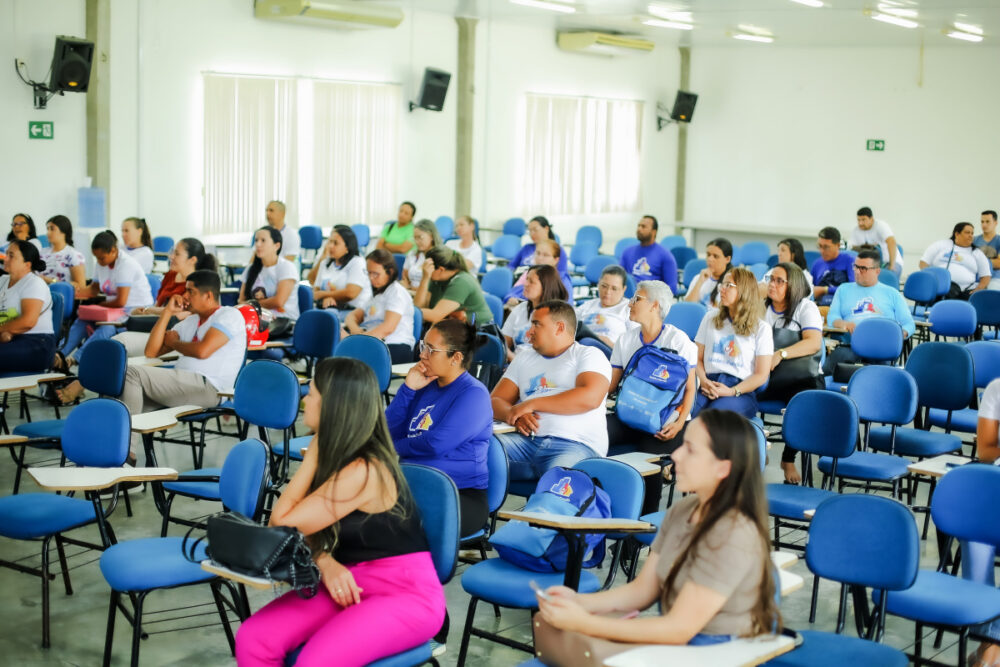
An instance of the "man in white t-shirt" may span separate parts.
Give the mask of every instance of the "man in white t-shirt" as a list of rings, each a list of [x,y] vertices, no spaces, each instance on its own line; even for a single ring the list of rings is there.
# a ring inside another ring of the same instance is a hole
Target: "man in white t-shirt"
[[[872,209],[868,207],[862,207],[857,212],[857,226],[851,231],[850,244],[855,253],[865,246],[879,246],[881,253],[882,267],[888,268],[897,274],[897,276],[901,275],[903,266],[903,258],[891,229],[886,222],[874,219]]]
[[[220,278],[214,271],[198,270],[187,276],[185,296],[172,296],[150,334],[145,350],[146,357],[156,357],[172,350],[181,354],[173,368],[130,365],[127,370],[124,388],[120,397],[133,415],[163,407],[173,407],[190,404],[205,407],[216,406],[219,401],[218,390],[232,387],[243,364],[247,342],[244,317],[236,308],[219,306]],[[167,326],[170,318],[183,310],[193,313],[168,331]]]
[[[497,436],[508,454],[511,478],[516,480],[535,479],[551,468],[557,466],[571,467],[583,459],[606,456],[608,447],[605,403],[611,376],[610,363],[601,351],[575,342],[576,316],[570,304],[555,300],[542,302],[533,311],[527,337],[531,347],[521,349],[491,394],[494,418],[514,426],[517,431]]]
[[[284,257],[290,261],[297,262],[300,254],[301,244],[297,229],[285,223],[286,208],[284,203],[274,199],[266,207],[266,217],[268,225],[279,231],[282,236],[282,252]]]

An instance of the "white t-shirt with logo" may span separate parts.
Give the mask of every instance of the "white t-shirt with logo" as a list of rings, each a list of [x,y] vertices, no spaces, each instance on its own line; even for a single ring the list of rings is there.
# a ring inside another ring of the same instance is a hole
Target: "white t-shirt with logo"
[[[127,301],[124,307],[128,310],[139,307],[152,306],[154,301],[149,283],[145,273],[137,261],[128,254],[119,252],[114,267],[97,265],[94,275],[94,281],[99,285],[100,292],[112,298],[117,295],[119,288],[128,287],[129,291]]]
[[[765,320],[758,320],[756,331],[750,335],[738,335],[733,328],[731,320],[727,319],[721,329],[716,329],[713,321],[718,309],[710,309],[702,320],[694,341],[704,346],[704,365],[706,374],[725,373],[743,380],[753,374],[757,356],[773,355],[774,351],[772,329]]]
[[[479,243],[475,241],[467,248],[461,248],[461,239],[453,239],[445,243],[446,247],[457,251],[468,261],[473,262],[473,271],[478,272],[484,269],[482,265],[483,259],[482,249]]]
[[[652,343],[645,343],[642,339],[641,327],[637,326],[627,331],[617,342],[612,352],[611,363],[613,368],[624,369],[635,353],[643,347],[648,346],[654,346],[658,348],[675,351],[687,361],[693,367],[697,366],[698,353],[697,346],[688,337],[685,333],[672,325],[664,323],[657,338]]]
[[[314,284],[319,290],[332,291],[341,290],[350,285],[355,285],[361,288],[360,293],[353,299],[349,301],[347,305],[356,308],[365,308],[368,304],[372,297],[371,283],[368,277],[366,260],[359,256],[354,256],[342,267],[337,266],[335,261],[323,259]]]
[[[395,328],[383,341],[387,344],[405,344],[412,347],[415,343],[414,330],[414,305],[411,297],[405,288],[397,281],[393,281],[383,292],[374,296],[364,310],[364,318],[361,324],[362,328],[369,330],[382,324],[385,320],[387,312],[394,312],[400,314],[400,319]]]
[[[22,300],[38,300],[42,302],[42,308],[36,323],[26,334],[53,334],[52,304],[51,293],[43,279],[31,272],[11,286],[9,274],[0,276],[0,321],[8,321],[22,315]]]
[[[875,245],[879,246],[881,250],[882,260],[885,264],[889,262],[889,253],[887,239],[894,236],[893,232],[886,222],[879,220],[875,220],[871,228],[867,230],[863,230],[857,226],[852,229],[850,237],[850,244],[852,247],[864,245]],[[895,265],[901,269],[903,262],[902,255],[897,244],[895,260]]]
[[[423,265],[426,260],[425,254],[421,252],[415,252],[407,255],[404,261],[403,272],[409,282],[410,285],[414,287],[419,286],[423,276]]]
[[[154,263],[154,253],[150,247],[143,245],[133,248],[123,245],[119,245],[119,249],[122,249],[140,265],[144,273],[148,274],[152,272]]]
[[[526,333],[530,326],[530,315],[528,311],[528,301],[522,301],[512,310],[503,324],[501,331],[503,335],[511,338],[516,346],[526,343]]]
[[[262,267],[253,285],[248,288],[245,292],[247,299],[253,298],[253,291],[258,288],[263,288],[267,299],[276,295],[278,285],[281,281],[291,279],[297,284],[299,279],[299,273],[293,263],[281,256],[275,265]],[[276,315],[286,317],[294,321],[298,319],[299,315],[297,285],[293,285],[291,292],[283,307],[283,311]],[[242,281],[246,284],[249,267],[243,272]]]
[[[300,255],[301,245],[298,229],[287,224],[280,230],[278,230],[282,237],[282,245],[280,251],[280,255],[286,258],[290,256],[298,257]],[[320,252],[323,252],[321,247]]]
[[[598,373],[610,382],[611,368],[609,361],[600,350],[574,342],[562,355],[550,358],[540,354],[531,347],[522,348],[503,376],[519,388],[519,402],[535,397],[553,396],[576,387],[578,374],[589,372]],[[584,413],[563,415],[542,412],[538,414],[539,428],[535,435],[557,437],[572,440],[584,444],[601,456],[607,455],[608,443],[605,400],[601,399],[600,405]]]
[[[710,308],[714,305],[710,302],[712,292],[719,281],[710,276],[705,278],[698,293],[697,301]],[[718,293],[717,291],[715,301],[718,302]]]
[[[40,275],[62,282],[69,282],[71,278],[71,268],[85,264],[85,259],[82,253],[68,245],[59,251],[55,251],[50,248],[45,249],[42,254],[42,260],[46,263],[46,268]]]
[[[602,307],[599,299],[591,299],[580,304],[576,309],[578,319],[595,333],[606,337],[616,343],[628,329],[638,327],[636,323],[629,321],[629,303],[628,299],[622,299],[618,304],[608,307]]]
[[[930,245],[920,260],[929,265],[948,269],[954,282],[963,290],[973,286],[983,277],[992,276],[992,269],[989,261],[979,248],[972,247],[959,247],[949,239],[937,241]]]
[[[245,321],[239,310],[232,307],[220,307],[201,324],[197,315],[192,315],[179,322],[173,327],[182,342],[202,341],[211,329],[216,329],[227,337],[227,342],[207,358],[200,359],[182,354],[175,364],[175,369],[190,371],[203,375],[217,389],[224,389],[234,386],[238,374],[243,364],[247,343]]]
[[[996,378],[989,383],[980,401],[978,412],[978,417],[984,419],[1000,421],[1000,378]]]
[[[802,298],[792,315],[791,321],[786,323],[782,313],[774,311],[773,306],[768,306],[765,311],[765,320],[770,327],[784,328],[795,331],[814,329],[823,332],[823,319],[815,302]]]

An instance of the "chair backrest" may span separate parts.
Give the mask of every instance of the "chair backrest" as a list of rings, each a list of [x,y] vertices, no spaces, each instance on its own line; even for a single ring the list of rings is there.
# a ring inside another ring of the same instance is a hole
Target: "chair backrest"
[[[805,250],[804,255],[807,265],[809,271],[811,271],[813,267],[821,258],[821,254],[816,250]]]
[[[937,278],[929,272],[923,271],[918,271],[910,274],[907,278],[903,288],[903,294],[905,298],[915,302],[915,304],[927,304],[933,301],[937,295]]]
[[[585,278],[590,284],[595,285],[599,282],[601,274],[606,267],[618,263],[615,257],[603,255],[599,255],[592,258],[585,264],[584,273]]]
[[[323,233],[322,228],[316,225],[304,225],[298,229],[301,249],[317,251],[323,246]]]
[[[435,218],[435,225],[442,239],[447,240],[451,238],[454,234],[454,219],[450,216],[442,215]]]
[[[474,353],[473,361],[496,364],[502,368],[506,362],[506,357],[504,344],[495,336],[491,334],[483,334],[487,337],[485,344],[477,349]]]
[[[972,356],[974,371],[974,385],[978,388],[984,388],[994,379],[1000,376],[1000,342],[994,341],[973,341],[965,346]]]
[[[128,359],[126,349],[120,342],[110,339],[92,340],[82,349],[79,360],[78,379],[83,387],[102,396],[120,396],[124,387]]]
[[[155,236],[152,240],[152,249],[155,254],[166,254],[170,252],[174,245],[174,238],[167,236]]]
[[[844,395],[824,390],[808,390],[797,394],[788,402],[783,421],[782,429],[786,443],[799,450],[821,456],[846,457],[854,451],[856,439],[858,435],[858,411],[853,401]]]
[[[582,241],[576,243],[571,250],[569,258],[570,263],[577,267],[583,267],[591,259],[599,255],[599,246],[595,243],[587,241]]]
[[[948,410],[958,410],[968,406],[971,400],[975,379],[972,355],[966,348],[956,343],[938,342],[927,342],[917,346],[910,353],[904,368],[915,379],[918,389],[918,401],[920,406]]]
[[[703,304],[694,302],[677,302],[671,306],[664,320],[665,323],[673,325],[682,331],[693,341],[699,327],[708,309]]]
[[[123,466],[129,453],[131,420],[127,407],[120,400],[109,398],[95,398],[83,402],[71,411],[66,419],[61,440],[62,451],[68,459],[80,466],[107,467]]]
[[[233,402],[236,414],[242,419],[252,424],[270,429],[283,430],[291,427],[296,420],[301,396],[298,378],[290,368],[274,360],[254,360],[242,368],[235,382]]]
[[[860,421],[901,425],[910,423],[914,419],[918,406],[918,390],[916,382],[911,375],[901,368],[890,366],[875,365],[862,367],[852,375],[847,387],[847,394],[856,404]]]
[[[332,356],[340,338],[341,325],[336,309],[313,309],[302,313],[297,321],[293,334],[293,346],[297,352],[317,360]]]
[[[509,482],[509,464],[507,455],[503,446],[495,436],[491,436],[487,453],[487,466],[489,477],[487,491],[488,506],[490,514],[497,511],[503,504],[507,497]]]
[[[949,271],[942,267],[930,266],[921,270],[927,272],[934,276],[937,282],[937,296],[944,296],[949,292],[951,283],[951,275]]]
[[[484,298],[492,313],[493,314],[494,322],[499,323],[503,322],[503,304],[500,297],[488,292],[484,292]]]
[[[604,342],[590,337],[582,337],[578,342],[582,345],[595,348],[599,350],[610,360],[612,352],[612,349],[607,346]]]
[[[964,300],[947,299],[936,303],[932,306],[928,315],[928,319],[931,324],[930,331],[939,336],[970,338],[974,335],[977,328],[977,312],[974,306]]]
[[[246,439],[233,446],[225,458],[219,477],[219,488],[221,501],[226,509],[238,512],[249,518],[258,519],[262,511],[265,492],[269,485],[269,463],[268,448],[258,439]]]
[[[767,460],[767,442],[764,430],[763,423],[756,418],[752,420],[748,420],[754,430],[757,439],[759,462],[762,474],[766,468]]]
[[[65,314],[64,299],[63,294],[58,291],[50,291],[51,301],[51,311],[53,330],[58,340],[59,339]]]
[[[687,242],[683,235],[673,234],[675,235],[667,235],[660,240],[660,244],[669,250],[679,247],[687,247]]]
[[[983,513],[983,508],[996,507],[1000,501],[1000,467],[984,464],[967,464],[949,471],[940,478],[931,501],[931,515],[935,525],[942,533],[954,538],[993,545],[1000,545],[1000,522],[988,520]]]
[[[779,258],[777,254],[772,254],[768,256],[766,263],[769,268],[776,266],[779,262]]]
[[[750,265],[759,263],[766,264],[768,258],[771,253],[770,248],[767,244],[761,241],[753,241],[745,243],[741,250],[741,260],[743,264]]]
[[[593,243],[599,249],[603,241],[603,236],[600,227],[592,225],[585,225],[578,228],[574,246],[583,243]]]
[[[498,267],[489,270],[484,275],[481,283],[481,287],[484,293],[491,294],[501,299],[510,291],[514,280],[512,271],[505,267]],[[495,321],[502,322],[502,318]]]
[[[510,261],[517,255],[521,248],[521,237],[518,235],[504,234],[495,241],[492,246],[492,253],[497,257]]]
[[[454,572],[457,560],[459,541],[459,506],[458,493],[454,483],[445,473],[431,467],[414,464],[401,464],[402,471],[419,512],[434,564],[440,581],[444,583],[450,580]]]
[[[969,303],[975,308],[977,315],[977,320],[980,326],[1000,326],[1000,291],[989,289],[976,291],[969,297]]]
[[[368,225],[358,223],[351,226],[352,231],[354,232],[360,248],[366,247],[370,241],[371,232]]]
[[[297,284],[297,301],[300,315],[306,313],[314,308],[313,292],[312,287],[306,284]]]
[[[733,243],[732,246],[732,251],[731,264],[734,266],[740,266],[743,264],[741,247],[737,244]]]
[[[705,259],[695,257],[682,264],[678,263],[678,266],[683,266],[682,276],[682,280],[684,284],[689,286],[693,284],[697,278],[698,274],[707,267],[707,263]]]
[[[618,261],[621,261],[624,251],[630,247],[637,245],[640,245],[638,239],[634,237],[628,237],[617,240],[614,250],[614,254]]]
[[[147,280],[149,284],[152,296],[155,301],[162,285],[162,277],[156,274],[151,273],[146,275]]]
[[[626,273],[625,289],[624,294],[625,299],[631,299],[634,295],[637,290],[637,283],[635,279],[631,273]]]
[[[392,253],[396,264],[397,272],[398,277],[403,275],[403,274],[406,255],[399,253]]]
[[[809,536],[805,555],[808,568],[818,576],[840,582],[886,590],[904,590],[912,585],[917,575],[920,555],[919,538],[914,518],[907,507],[892,499],[866,494],[845,494],[826,499],[817,506],[809,528]]]
[[[379,390],[384,393],[388,389],[391,376],[391,359],[389,351],[385,343],[381,340],[372,336],[359,334],[351,336],[340,341],[335,350],[335,356],[355,358],[367,364],[375,373],[379,386]]]
[[[584,459],[573,466],[573,468],[585,472],[598,481],[611,498],[611,513],[613,518],[628,519],[638,519],[644,496],[644,483],[640,474],[632,467],[626,464],[615,460],[603,458]]]
[[[758,281],[762,280],[764,276],[770,268],[766,263],[762,262],[757,262],[749,265],[748,267]]]
[[[63,305],[64,309],[62,317],[65,319],[72,316],[75,296],[75,291],[73,285],[67,282],[56,282],[49,285],[50,292],[57,292],[61,294],[63,298]]]
[[[523,218],[517,217],[512,217],[505,221],[503,225],[502,232],[505,235],[511,235],[520,238],[526,233],[527,226]]]
[[[887,285],[896,290],[899,290],[899,276],[893,271],[886,269],[879,272],[878,278],[879,282]]]
[[[685,267],[688,263],[697,258],[697,251],[693,248],[683,245],[670,248],[670,252],[674,256],[677,267]]]
[[[422,339],[423,331],[423,325],[424,323],[422,309],[418,307],[414,306],[413,313],[413,333],[415,341],[415,344]]]
[[[859,321],[851,337],[851,349],[859,357],[866,360],[876,362],[890,362],[898,358],[902,351],[904,338],[902,328],[895,320],[881,317],[863,319]]]

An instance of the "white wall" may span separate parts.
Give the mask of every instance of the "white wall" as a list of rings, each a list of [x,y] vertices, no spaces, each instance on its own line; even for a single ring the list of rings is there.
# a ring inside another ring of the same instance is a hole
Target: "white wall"
[[[26,61],[29,78],[46,82],[56,35],[84,36],[86,26],[84,4],[75,0],[9,0],[0,4],[0,63],[5,63],[0,69],[0,143],[3,155],[0,171],[0,199],[5,205],[0,214],[0,238],[6,238],[12,214],[22,211],[32,216],[40,235],[45,235],[44,222],[55,214],[65,214],[75,221],[77,214],[77,188],[83,186],[86,173],[86,97],[82,93],[53,97],[46,110],[34,110],[32,88],[20,81],[12,68],[14,57]],[[53,140],[28,140],[28,121],[54,121],[54,136]]]
[[[973,45],[926,49],[921,67],[920,51],[910,48],[850,48],[802,49],[751,46],[695,49],[692,55],[692,89],[700,94],[689,137],[687,220],[705,222],[724,222],[755,228],[798,226],[809,239],[823,226],[833,225],[846,234],[855,223],[855,211],[866,204],[891,225],[906,251],[906,270],[915,269],[919,255],[933,239],[948,237],[954,223],[964,219],[978,224],[980,210],[999,207],[995,162],[1000,133],[996,110],[1000,109],[1000,49]],[[866,152],[866,139],[885,139],[886,152]]]

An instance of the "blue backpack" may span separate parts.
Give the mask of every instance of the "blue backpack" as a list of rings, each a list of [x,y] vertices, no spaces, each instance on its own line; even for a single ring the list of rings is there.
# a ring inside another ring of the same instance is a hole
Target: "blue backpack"
[[[674,351],[651,346],[643,346],[630,359],[625,369],[615,407],[618,417],[625,424],[640,431],[655,433],[661,429],[682,401],[691,366],[684,357]]]
[[[611,518],[611,504],[609,495],[585,472],[556,466],[543,474],[523,510],[568,516],[599,518]],[[568,550],[567,540],[552,529],[532,527],[521,521],[511,521],[497,530],[490,539],[500,558],[524,569],[540,572],[560,572],[566,569]],[[604,560],[604,534],[586,534],[584,538],[585,546],[583,567],[592,567]]]

